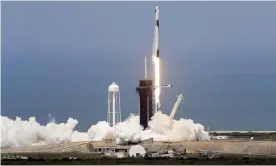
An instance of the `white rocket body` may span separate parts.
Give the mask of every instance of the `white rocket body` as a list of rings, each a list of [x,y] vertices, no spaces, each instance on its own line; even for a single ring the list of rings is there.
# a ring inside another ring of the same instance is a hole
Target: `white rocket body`
[[[154,35],[153,45],[152,56],[152,61],[154,65],[155,63],[155,58],[159,58],[159,10],[158,6],[156,6],[155,13],[155,20]]]
[[[158,6],[156,6],[155,11],[155,20],[154,33],[153,48],[152,53],[153,71],[153,83],[155,87],[154,92],[154,103],[155,107],[154,112],[155,112],[159,111],[160,105],[160,69],[159,52],[159,10]]]

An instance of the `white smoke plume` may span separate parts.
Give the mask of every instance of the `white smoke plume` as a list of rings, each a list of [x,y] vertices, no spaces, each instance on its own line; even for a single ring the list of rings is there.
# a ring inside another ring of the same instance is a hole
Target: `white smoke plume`
[[[106,121],[99,121],[96,125],[92,125],[87,132],[79,132],[74,129],[78,123],[77,120],[70,118],[64,123],[57,124],[53,119],[45,126],[39,124],[34,117],[30,117],[29,120],[23,120],[18,117],[14,120],[4,116],[1,116],[1,148],[18,147],[23,146],[38,145],[59,143],[81,141],[99,141],[109,137],[113,137],[120,143],[127,141],[137,141],[152,138],[156,141],[173,141],[196,140],[208,140],[209,138],[208,132],[204,132],[204,127],[200,124],[195,123],[190,119],[171,120],[168,115],[157,112],[149,123],[149,129],[143,130],[139,123],[139,116],[133,115],[132,114],[124,121],[119,123],[114,127],[110,127]]]

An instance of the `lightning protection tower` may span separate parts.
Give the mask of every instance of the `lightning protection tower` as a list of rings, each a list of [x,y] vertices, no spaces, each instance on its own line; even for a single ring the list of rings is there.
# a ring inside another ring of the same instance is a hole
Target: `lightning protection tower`
[[[108,110],[107,121],[111,127],[114,127],[117,123],[121,122],[121,115],[120,98],[120,92],[119,87],[114,81],[108,88]]]

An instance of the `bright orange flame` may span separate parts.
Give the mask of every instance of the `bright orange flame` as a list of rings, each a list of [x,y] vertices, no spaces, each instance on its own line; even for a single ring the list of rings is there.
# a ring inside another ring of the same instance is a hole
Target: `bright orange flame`
[[[156,108],[157,110],[160,105],[160,91],[161,93],[160,84],[160,63],[159,58],[155,57],[154,59],[155,67],[154,71],[155,75],[154,77],[155,89],[154,93],[155,95],[155,100]]]

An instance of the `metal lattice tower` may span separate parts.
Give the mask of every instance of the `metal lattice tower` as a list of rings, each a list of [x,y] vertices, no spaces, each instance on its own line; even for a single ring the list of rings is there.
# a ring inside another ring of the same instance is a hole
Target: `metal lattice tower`
[[[119,87],[114,81],[108,88],[108,108],[107,121],[111,127],[114,127],[117,123],[121,122],[121,115],[120,98],[120,92]]]

